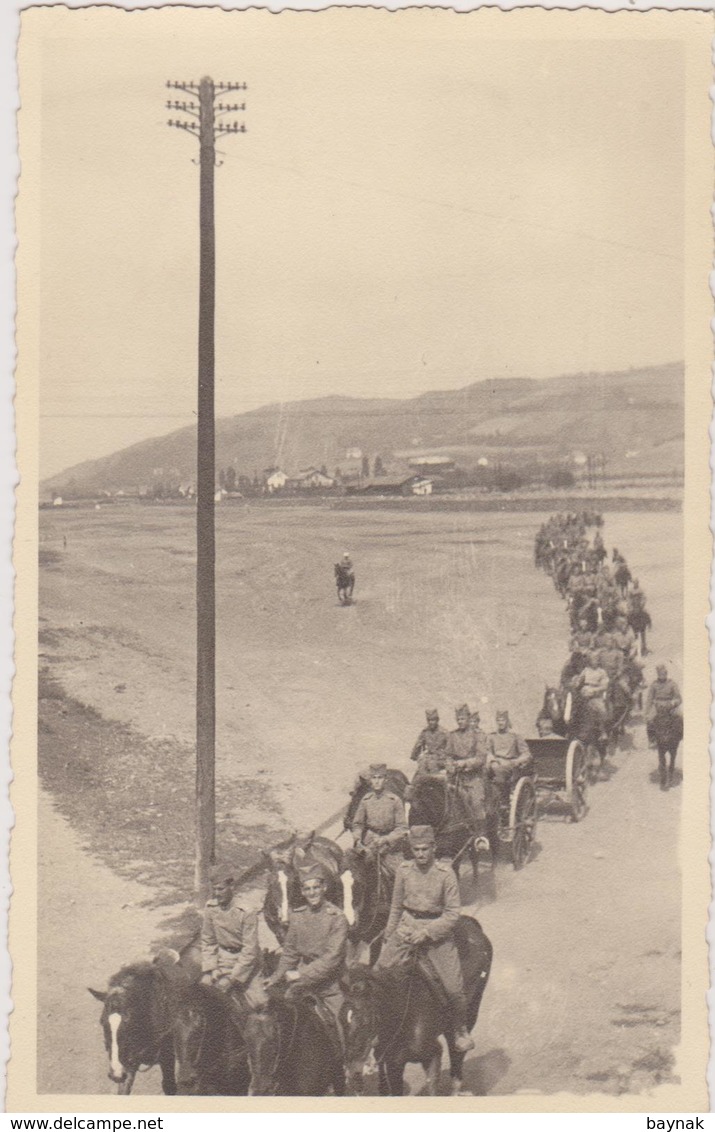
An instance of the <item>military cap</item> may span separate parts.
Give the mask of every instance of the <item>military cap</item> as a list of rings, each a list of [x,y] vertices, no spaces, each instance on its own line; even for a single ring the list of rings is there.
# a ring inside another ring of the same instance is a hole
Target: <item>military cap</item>
[[[501,719],[505,719],[509,722],[509,714],[508,710],[498,710],[496,713],[496,718],[497,720]]]
[[[327,881],[327,875],[323,866],[318,861],[298,869],[301,882],[302,885],[311,880],[320,880],[325,884]]]
[[[425,713],[427,719],[432,719],[434,718],[439,719],[439,714],[436,708],[427,709]]]
[[[387,763],[374,763],[370,765],[369,770],[371,775],[385,775],[387,772]]]
[[[470,715],[470,707],[466,704],[462,704],[455,709],[455,714],[457,717]]]
[[[663,673],[667,676],[667,666],[664,664],[660,664],[656,666],[656,671],[658,674]]]
[[[414,825],[409,830],[409,839],[412,846],[421,845],[433,845],[435,842],[434,828],[430,825]]]
[[[225,861],[212,866],[209,872],[209,878],[212,884],[220,884],[234,881],[235,877],[235,867]]]

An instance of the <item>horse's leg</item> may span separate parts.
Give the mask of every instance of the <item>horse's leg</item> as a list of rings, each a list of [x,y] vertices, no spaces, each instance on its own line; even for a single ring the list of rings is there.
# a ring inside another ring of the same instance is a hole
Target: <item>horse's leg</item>
[[[666,790],[668,787],[668,776],[666,766],[666,750],[660,744],[658,747],[658,762],[660,785],[661,790]]]
[[[117,1095],[129,1095],[131,1092],[136,1074],[136,1071],[129,1071],[123,1082],[120,1083],[117,1090]]]
[[[441,1067],[441,1047],[437,1042],[429,1059],[423,1060],[422,1065],[426,1075],[426,1095],[433,1096],[437,1095],[437,1091]]]
[[[464,1089],[463,1078],[463,1066],[465,1054],[457,1052],[453,1047],[453,1039],[448,1036],[447,1041],[449,1051],[450,1063],[450,1092],[452,1096],[467,1095],[472,1095],[469,1091]]]
[[[384,1062],[387,1091],[386,1095],[393,1096],[400,1096],[404,1095],[404,1075],[405,1063],[402,1059],[398,1061],[392,1060]]]
[[[677,747],[673,747],[669,753],[669,765],[668,778],[669,786],[673,786],[675,775],[675,765],[677,754]]]
[[[378,1087],[380,1096],[386,1096],[390,1095],[388,1077],[385,1063],[381,1061],[378,1066]]]
[[[173,1041],[170,1037],[161,1047],[159,1055],[159,1064],[161,1069],[162,1081],[162,1089],[164,1094],[172,1096],[177,1094],[177,1085],[175,1073],[175,1057]]]

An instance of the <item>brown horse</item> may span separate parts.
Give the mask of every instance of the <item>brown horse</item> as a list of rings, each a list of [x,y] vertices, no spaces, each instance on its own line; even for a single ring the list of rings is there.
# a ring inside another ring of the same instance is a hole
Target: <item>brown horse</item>
[[[417,959],[407,970],[375,970],[359,965],[350,969],[345,981],[345,1001],[341,1011],[341,1021],[345,1035],[348,1091],[353,1095],[363,1092],[364,1069],[372,1052],[378,1064],[380,1095],[402,1095],[404,1090],[404,1071],[407,1063],[420,1063],[426,1072],[428,1095],[436,1095],[441,1061],[439,1037],[444,1035],[449,1051],[452,1095],[467,1095],[462,1082],[464,1055],[454,1048],[454,1024],[443,992]],[[456,930],[456,940],[461,962],[468,1005],[467,1026],[470,1031],[475,1026],[491,967],[493,948],[477,920],[461,915]]]
[[[103,1004],[100,1022],[109,1059],[109,1079],[118,1085],[118,1093],[125,1096],[131,1092],[135,1077],[140,1068],[160,1065],[163,1093],[175,1096],[177,1089],[174,1064],[173,1021],[176,997],[196,976],[197,972],[188,964],[183,964],[180,954],[166,949],[158,954],[153,962],[139,962],[125,966],[110,978],[107,992],[88,988],[90,993]]]
[[[343,885],[341,879],[343,868],[343,852],[334,841],[311,832],[307,837],[295,836],[286,847],[262,854],[270,871],[263,907],[265,921],[279,943],[283,943],[287,931],[290,913],[305,904],[301,889],[300,868],[317,862],[321,865],[328,879],[326,895],[328,900],[343,907]]]

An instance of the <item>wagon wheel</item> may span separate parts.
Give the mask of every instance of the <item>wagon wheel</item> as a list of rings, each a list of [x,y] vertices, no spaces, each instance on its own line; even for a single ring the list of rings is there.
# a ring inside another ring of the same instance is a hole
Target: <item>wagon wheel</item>
[[[537,819],[537,808],[535,787],[532,779],[528,777],[523,777],[518,780],[511,798],[509,823],[512,840],[511,845],[512,861],[515,869],[520,869],[528,860],[534,838]]]
[[[578,740],[573,740],[568,749],[566,760],[566,791],[571,810],[571,815],[574,822],[580,821],[586,813],[586,793],[588,781],[588,772],[586,754],[582,745]]]

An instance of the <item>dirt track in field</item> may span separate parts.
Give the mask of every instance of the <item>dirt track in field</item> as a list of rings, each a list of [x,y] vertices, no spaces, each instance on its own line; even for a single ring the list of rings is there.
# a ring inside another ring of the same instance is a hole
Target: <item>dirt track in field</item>
[[[550,582],[532,564],[533,535],[542,515],[349,513],[306,509],[223,508],[218,515],[218,777],[223,793],[218,837],[223,850],[246,855],[290,826],[309,828],[343,803],[356,768],[378,756],[404,768],[425,707],[436,703],[450,727],[453,705],[467,699],[491,728],[495,708],[509,706],[515,727],[530,734],[546,682],[555,678],[565,655],[566,616]],[[189,876],[193,721],[193,513],[172,508],[104,509],[99,512],[44,513],[41,526],[41,648],[56,691],[43,702],[40,775],[55,804],[43,823],[40,980],[40,1090],[48,1092],[107,1092],[95,1002],[68,989],[102,977],[149,947],[183,909],[163,907]],[[669,1078],[678,1034],[680,918],[676,847],[680,791],[662,796],[650,778],[654,760],[635,725],[632,749],[617,754],[611,778],[592,789],[588,817],[576,827],[554,814],[540,822],[536,857],[522,873],[499,867],[496,902],[477,906],[477,913],[495,946],[495,962],[465,1079],[475,1093],[635,1091]],[[605,542],[620,546],[647,592],[654,621],[653,659],[664,657],[680,678],[682,565],[680,515],[607,515]],[[356,604],[344,610],[335,603],[330,564],[347,547],[357,563]],[[141,814],[125,778],[136,765],[147,778]],[[69,1054],[62,1043],[69,1010],[80,1054]],[[172,860],[169,893],[156,866],[157,854]],[[67,916],[64,894],[72,889],[83,914]],[[141,1091],[159,1088],[153,1073],[145,1075]],[[476,897],[465,868],[463,899]]]

